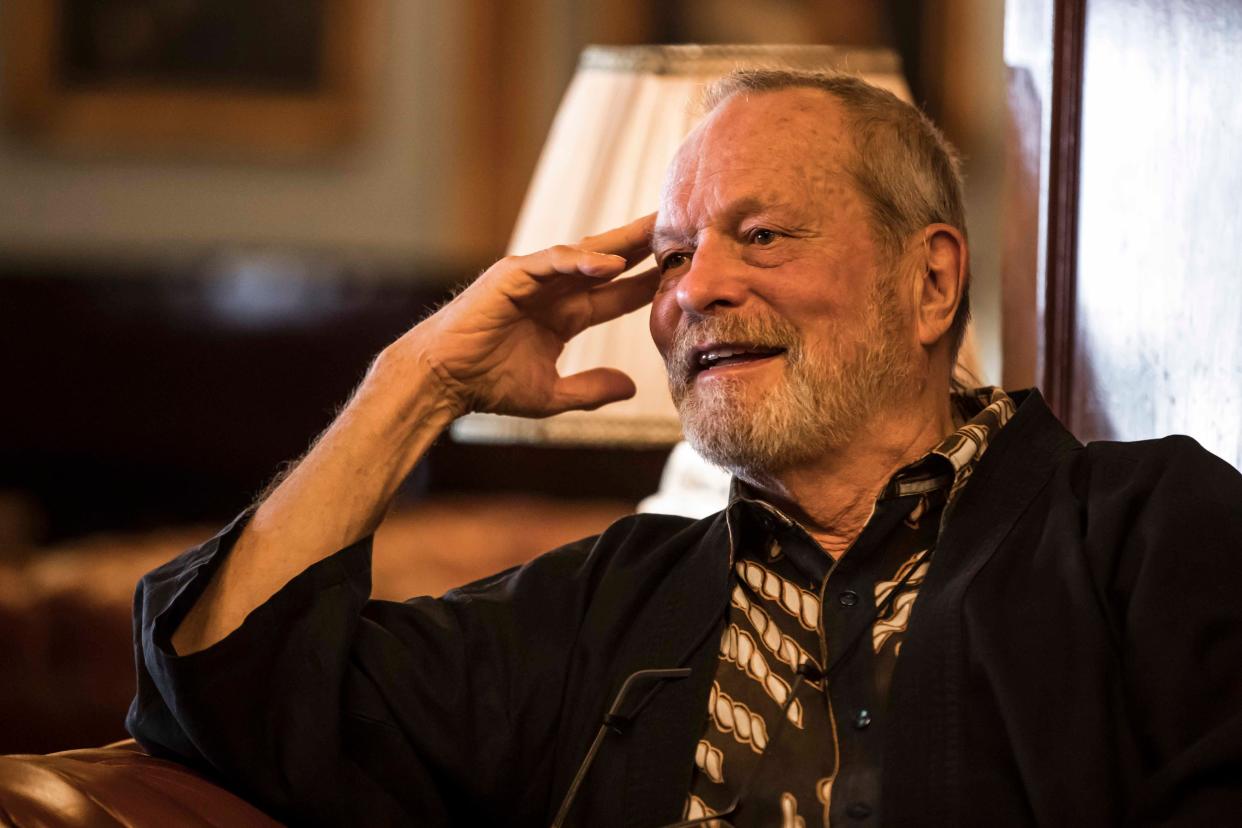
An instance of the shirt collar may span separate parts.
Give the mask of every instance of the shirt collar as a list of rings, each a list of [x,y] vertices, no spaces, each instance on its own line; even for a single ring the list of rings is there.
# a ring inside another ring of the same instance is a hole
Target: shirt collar
[[[999,387],[986,386],[950,395],[955,416],[964,423],[921,457],[895,472],[876,501],[949,488],[948,501],[952,502],[965,484],[974,468],[1001,429],[1012,417],[1016,409],[1010,397]],[[733,514],[737,509],[758,510],[762,523],[790,527],[798,524],[775,506],[763,500],[744,482],[735,477],[731,482],[727,512]],[[738,520],[730,520],[731,525],[738,524]]]

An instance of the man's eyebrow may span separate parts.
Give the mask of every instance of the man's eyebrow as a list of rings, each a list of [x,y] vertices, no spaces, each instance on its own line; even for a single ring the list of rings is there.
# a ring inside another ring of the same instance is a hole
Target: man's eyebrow
[[[654,250],[665,249],[671,247],[693,245],[693,239],[692,235],[683,230],[666,225],[653,227],[650,246]]]
[[[752,215],[764,213],[779,213],[796,222],[805,218],[804,209],[789,201],[771,198],[765,199],[748,195],[738,199],[727,205],[721,212],[724,221],[735,224]],[[650,246],[653,251],[676,247],[692,247],[695,243],[695,233],[669,225],[662,225],[654,227],[651,235]]]

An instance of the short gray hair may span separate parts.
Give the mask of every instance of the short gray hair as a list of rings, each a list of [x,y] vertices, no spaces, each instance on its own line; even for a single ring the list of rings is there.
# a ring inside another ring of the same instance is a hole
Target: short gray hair
[[[935,222],[951,225],[966,235],[960,155],[924,113],[889,92],[851,75],[781,69],[745,69],[732,71],[709,86],[702,101],[707,113],[737,94],[769,92],[795,88],[817,89],[834,96],[843,106],[852,129],[854,156],[846,165],[847,174],[870,205],[874,238],[883,253],[895,260],[910,235]],[[956,358],[970,315],[968,278],[950,331],[952,355]]]

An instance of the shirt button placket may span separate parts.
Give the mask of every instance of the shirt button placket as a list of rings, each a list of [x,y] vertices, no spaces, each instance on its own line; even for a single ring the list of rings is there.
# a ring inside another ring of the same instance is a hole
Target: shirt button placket
[[[847,719],[854,731],[859,732],[859,736],[870,727],[873,722],[873,715],[866,699],[855,699],[864,703],[854,708],[854,713]],[[844,814],[853,823],[860,823],[870,818],[873,814],[873,807],[867,802],[860,799],[848,802],[844,809]],[[860,605],[862,596],[854,589],[846,588],[837,593],[837,603],[845,610],[849,610]],[[845,709],[851,709],[847,705]]]

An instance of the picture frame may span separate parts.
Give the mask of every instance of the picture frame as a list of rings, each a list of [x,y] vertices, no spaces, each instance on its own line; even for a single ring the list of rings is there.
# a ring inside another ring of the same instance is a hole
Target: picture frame
[[[3,10],[3,106],[8,127],[33,143],[58,150],[112,153],[224,154],[296,159],[325,152],[349,142],[357,133],[362,115],[366,46],[364,40],[367,0],[272,0],[259,4],[238,0],[6,0]]]

